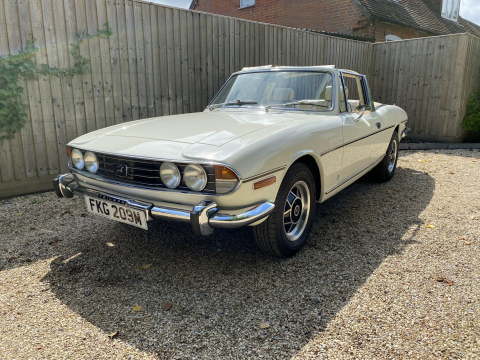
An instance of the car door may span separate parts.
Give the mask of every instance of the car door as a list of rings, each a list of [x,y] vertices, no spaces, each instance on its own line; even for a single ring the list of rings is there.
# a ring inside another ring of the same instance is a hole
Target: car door
[[[375,111],[371,111],[368,87],[365,77],[358,74],[347,72],[341,72],[342,89],[340,103],[341,117],[343,121],[344,151],[340,181],[345,181],[369,167],[380,155],[376,135],[382,128],[381,119]],[[362,105],[364,108],[357,108]]]

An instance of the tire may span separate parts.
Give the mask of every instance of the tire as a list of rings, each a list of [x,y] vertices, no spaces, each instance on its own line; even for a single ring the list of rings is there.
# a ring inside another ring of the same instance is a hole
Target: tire
[[[316,206],[316,196],[315,181],[309,167],[302,163],[295,163],[287,172],[283,180],[275,201],[275,210],[267,219],[257,226],[253,227],[254,236],[258,247],[266,254],[282,258],[293,256],[303,247],[310,233]],[[289,211],[291,212],[285,218],[286,225],[284,223],[284,214]]]
[[[395,173],[396,168],[398,159],[398,150],[399,146],[398,133],[399,132],[395,131],[390,142],[386,152],[385,156],[379,164],[372,171],[374,179],[379,182],[386,182],[392,179]]]

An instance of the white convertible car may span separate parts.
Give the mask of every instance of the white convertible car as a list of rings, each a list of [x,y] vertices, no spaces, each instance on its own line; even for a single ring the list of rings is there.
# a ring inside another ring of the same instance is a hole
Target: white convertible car
[[[209,235],[217,228],[234,228],[251,225],[257,243],[261,250],[279,257],[292,256],[302,247],[309,236],[317,202],[323,202],[372,170],[379,181],[389,181],[395,173],[399,141],[409,130],[405,125],[408,115],[399,107],[372,102],[366,77],[352,71],[338,69],[332,66],[296,67],[276,67],[266,66],[245,69],[232,75],[204,112],[145,119],[117,125],[92,132],[71,141],[67,148],[71,173],[60,175],[53,181],[57,196],[70,198],[76,195],[83,196],[88,212],[147,230],[149,221],[160,220],[189,222],[196,235]]]

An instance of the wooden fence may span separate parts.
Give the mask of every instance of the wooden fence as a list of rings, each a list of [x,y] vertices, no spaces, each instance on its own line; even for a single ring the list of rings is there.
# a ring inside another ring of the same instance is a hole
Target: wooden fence
[[[461,122],[465,114],[466,99],[473,90],[480,90],[480,39],[465,34],[455,35],[423,38],[397,42],[374,44],[370,87],[373,92],[373,98],[381,103],[395,104],[403,108],[409,115],[408,126],[412,129],[411,138],[450,142],[460,142],[463,134]]]
[[[0,56],[18,53],[32,36],[37,39],[36,63],[61,68],[71,68],[74,62],[69,47],[79,33],[96,34],[108,21],[114,33],[110,38],[91,38],[81,43],[80,54],[90,60],[91,72],[80,78],[61,78],[41,76],[36,80],[21,84],[25,89],[24,103],[28,105],[29,118],[23,130],[0,148],[0,197],[51,188],[51,178],[67,169],[66,143],[83,134],[107,126],[148,117],[202,111],[230,74],[246,66],[271,65],[312,65],[331,64],[363,73],[369,77],[376,101],[395,102],[409,111],[416,135],[440,134],[445,139],[457,138],[467,92],[477,86],[479,74],[478,39],[465,35],[459,35],[383,44],[371,44],[288,28],[129,0],[0,0]],[[467,64],[475,81],[465,82]],[[449,68],[448,75],[438,81],[439,71]],[[443,115],[441,125],[436,124],[436,114]],[[431,103],[429,98],[435,98],[435,105]],[[437,86],[429,85],[435,79]]]

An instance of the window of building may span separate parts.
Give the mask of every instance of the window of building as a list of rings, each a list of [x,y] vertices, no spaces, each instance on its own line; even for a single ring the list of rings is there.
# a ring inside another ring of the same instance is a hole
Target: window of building
[[[403,40],[399,37],[395,35],[386,35],[385,39],[387,42],[392,41],[400,41]]]
[[[460,5],[460,0],[443,0],[442,7],[442,17],[454,21],[458,21]]]
[[[255,5],[255,0],[240,0],[240,8],[243,8],[253,6]]]

